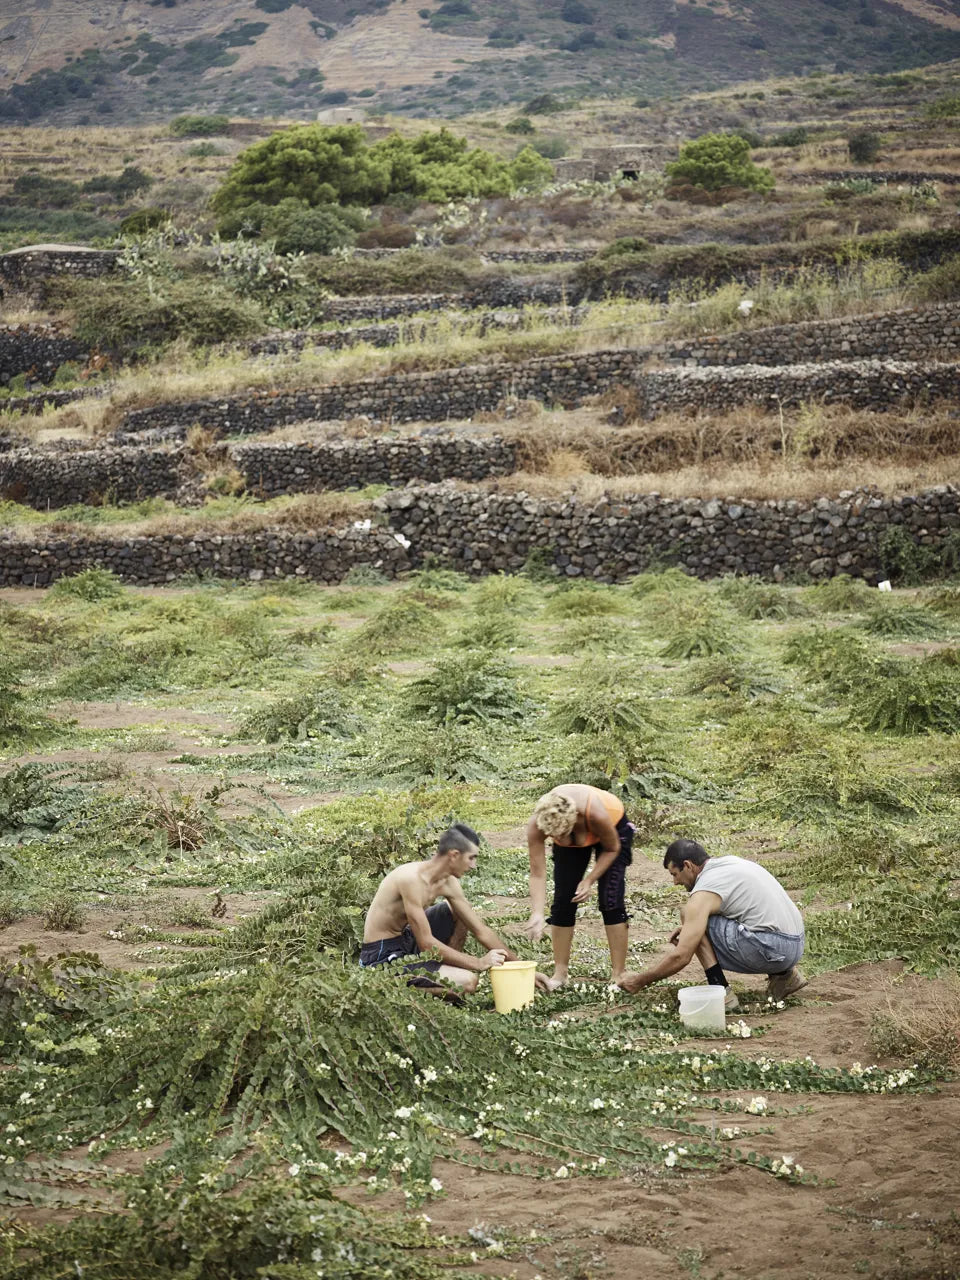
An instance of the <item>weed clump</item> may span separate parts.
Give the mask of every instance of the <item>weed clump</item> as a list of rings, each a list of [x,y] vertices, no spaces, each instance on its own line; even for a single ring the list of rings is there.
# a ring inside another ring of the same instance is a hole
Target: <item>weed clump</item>
[[[880,604],[875,601],[863,624],[864,629],[874,635],[886,638],[908,639],[913,638],[929,638],[941,634],[941,625],[939,619],[928,609],[920,605],[910,604],[898,604],[894,605]]]
[[[238,737],[274,743],[284,740],[300,742],[319,737],[352,738],[362,729],[362,721],[348,705],[341,691],[322,682],[312,682],[302,692],[275,700],[244,715],[238,726]]]
[[[66,893],[60,893],[49,898],[43,908],[41,917],[43,929],[54,932],[73,932],[81,930],[85,922],[85,914],[80,904],[74,896]]]
[[[72,597],[90,603],[114,599],[123,595],[125,590],[121,580],[110,570],[99,567],[92,567],[72,575],[58,579],[50,588],[51,594],[57,597]]]
[[[434,611],[422,602],[401,594],[383,606],[355,632],[351,635],[350,646],[354,651],[379,656],[419,652],[441,637],[444,628]]]
[[[960,672],[939,661],[927,659],[922,661],[903,660],[887,663],[879,670],[866,669],[852,691],[851,722],[870,732],[887,732],[903,736],[934,732],[953,734],[960,732]]]
[[[486,650],[476,650],[441,659],[428,674],[414,681],[407,692],[405,709],[408,716],[435,725],[519,721],[524,715],[524,701],[520,693],[515,665]]]

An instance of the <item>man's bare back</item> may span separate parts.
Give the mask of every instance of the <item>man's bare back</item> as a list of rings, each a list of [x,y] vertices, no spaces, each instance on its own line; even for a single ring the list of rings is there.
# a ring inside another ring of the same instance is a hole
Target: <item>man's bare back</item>
[[[440,897],[455,900],[463,896],[458,880],[451,875],[434,881],[427,874],[431,861],[404,864],[390,871],[377,890],[366,916],[363,938],[364,942],[372,942],[397,936],[409,923],[404,896],[414,901],[424,910]]]

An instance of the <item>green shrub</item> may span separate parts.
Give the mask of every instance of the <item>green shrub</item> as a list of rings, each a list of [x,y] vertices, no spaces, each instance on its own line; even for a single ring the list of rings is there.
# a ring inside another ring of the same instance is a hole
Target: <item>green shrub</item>
[[[960,95],[953,95],[938,99],[924,107],[924,115],[929,119],[946,119],[960,116]]]
[[[616,239],[599,251],[597,256],[604,259],[615,258],[626,254],[638,256],[651,254],[652,247],[649,241],[640,236],[628,236]]]
[[[682,145],[678,160],[665,166],[667,174],[674,183],[684,183],[710,191],[731,187],[762,191],[771,190],[775,184],[771,172],[754,164],[750,160],[750,146],[744,139],[733,134],[708,134]]]
[[[721,582],[719,594],[744,616],[753,620],[783,620],[787,618],[806,615],[808,611],[802,602],[782,587],[756,578],[737,578],[726,578]]]
[[[277,205],[292,199],[312,208],[334,205],[368,207],[393,195],[408,195],[437,204],[470,197],[507,195],[518,185],[530,185],[537,171],[545,182],[552,171],[547,163],[526,149],[510,164],[479,148],[469,149],[467,141],[442,128],[408,140],[395,133],[369,147],[361,125],[332,126],[304,125],[278,131],[240,154],[210,204],[220,216],[237,215],[249,205]]]
[[[282,254],[305,253],[328,254],[336,249],[351,246],[367,222],[361,212],[331,204],[310,207],[301,199],[287,198],[274,205],[255,202],[242,206],[221,218],[218,228],[224,237],[231,239],[241,235],[263,236],[273,241],[276,252]]]
[[[42,928],[55,932],[72,932],[81,930],[85,922],[85,914],[80,904],[75,897],[67,893],[60,893],[48,899],[41,912]]]
[[[97,602],[122,596],[125,590],[122,580],[110,570],[99,567],[92,567],[74,574],[59,578],[50,589],[51,595],[61,597],[72,597],[88,602]]]
[[[12,185],[12,194],[25,204],[41,207],[56,209],[70,208],[81,199],[82,191],[78,185],[68,180],[54,177],[35,170],[30,170],[17,176]]]
[[[106,279],[84,282],[73,287],[68,296],[68,304],[73,314],[75,335],[81,342],[127,356],[180,339],[195,345],[204,345],[252,336],[267,327],[260,307],[252,300],[239,298],[225,286],[203,278],[164,281],[155,286],[148,279],[128,279],[121,280]]]
[[[564,625],[555,646],[563,653],[582,653],[590,651],[622,653],[630,648],[631,630],[619,620],[613,620],[606,616],[587,616],[574,619]]]
[[[782,759],[760,784],[756,808],[782,821],[830,825],[843,818],[884,819],[905,817],[919,812],[926,807],[925,789],[914,779],[905,778],[889,767],[869,760],[855,745],[842,741],[828,741],[819,747],[797,752]]]
[[[919,302],[930,303],[954,301],[960,298],[960,255],[955,254],[936,266],[914,278],[910,287],[911,294]]]
[[[140,236],[165,225],[171,220],[171,213],[165,208],[154,206],[138,210],[124,218],[120,224],[120,233],[125,236]]]
[[[771,138],[768,145],[776,147],[791,148],[805,144],[809,139],[808,130],[803,126],[797,126],[781,132]]]
[[[933,637],[939,635],[942,629],[939,619],[929,610],[920,605],[910,604],[887,604],[875,600],[862,625],[871,634],[888,638],[904,639]]]
[[[960,732],[960,673],[935,662],[902,660],[895,666],[889,666],[876,676],[867,670],[853,690],[851,705],[851,720],[868,732],[888,732],[903,736],[934,732],[953,734]]]
[[[880,135],[872,131],[862,130],[851,135],[848,139],[848,150],[850,159],[854,162],[860,164],[871,164],[878,158],[882,142]]]
[[[112,194],[116,199],[120,203],[154,184],[155,179],[135,166],[126,166],[119,175],[98,175],[87,180],[83,186],[83,191],[94,193],[102,192]]]
[[[863,612],[874,597],[872,591],[862,579],[855,579],[846,574],[839,574],[834,577],[813,587],[807,594],[807,598],[816,612]]]
[[[386,603],[350,637],[350,649],[377,656],[420,652],[426,646],[443,634],[443,625],[432,610],[422,603],[401,595]]]
[[[429,673],[412,682],[406,693],[405,706],[407,715],[437,725],[443,724],[488,723],[496,721],[518,721],[524,717],[524,703],[518,687],[517,670],[513,664],[487,650],[477,650],[468,653],[451,655],[440,660]]]
[[[230,121],[229,117],[221,114],[207,115],[194,114],[181,116],[171,121],[169,127],[170,132],[176,137],[208,137],[222,134],[227,131]]]
[[[623,613],[623,605],[617,593],[604,588],[584,585],[578,585],[557,591],[549,600],[544,611],[546,617],[561,619],[578,619]]]
[[[728,697],[737,694],[751,698],[779,691],[779,686],[767,675],[759,671],[745,661],[727,656],[719,656],[699,660],[691,666],[684,684],[684,691],[688,693]]]
[[[531,135],[536,132],[535,127],[527,116],[522,116],[509,121],[504,127],[506,132],[516,135]]]
[[[314,682],[298,694],[276,699],[267,705],[249,712],[242,717],[238,726],[238,736],[273,743],[286,739],[300,741],[320,737],[351,738],[361,731],[361,721],[349,707],[341,691],[321,683]]]

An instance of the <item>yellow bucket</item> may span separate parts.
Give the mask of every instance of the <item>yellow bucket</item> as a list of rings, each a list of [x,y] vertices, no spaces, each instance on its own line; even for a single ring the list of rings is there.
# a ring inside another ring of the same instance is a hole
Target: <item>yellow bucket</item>
[[[534,1001],[536,961],[513,961],[489,969],[496,1011],[503,1014],[522,1009]]]

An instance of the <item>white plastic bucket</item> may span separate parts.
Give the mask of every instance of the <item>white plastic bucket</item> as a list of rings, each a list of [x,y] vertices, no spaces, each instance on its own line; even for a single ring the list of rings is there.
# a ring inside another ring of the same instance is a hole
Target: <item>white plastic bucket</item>
[[[724,1030],[726,1025],[725,1002],[726,987],[716,985],[708,985],[680,989],[678,994],[680,1019],[687,1028],[694,1029],[703,1029]]]
[[[536,961],[515,961],[492,967],[489,971],[496,1011],[502,1014],[508,1013],[525,1007],[534,1002],[536,965]]]

